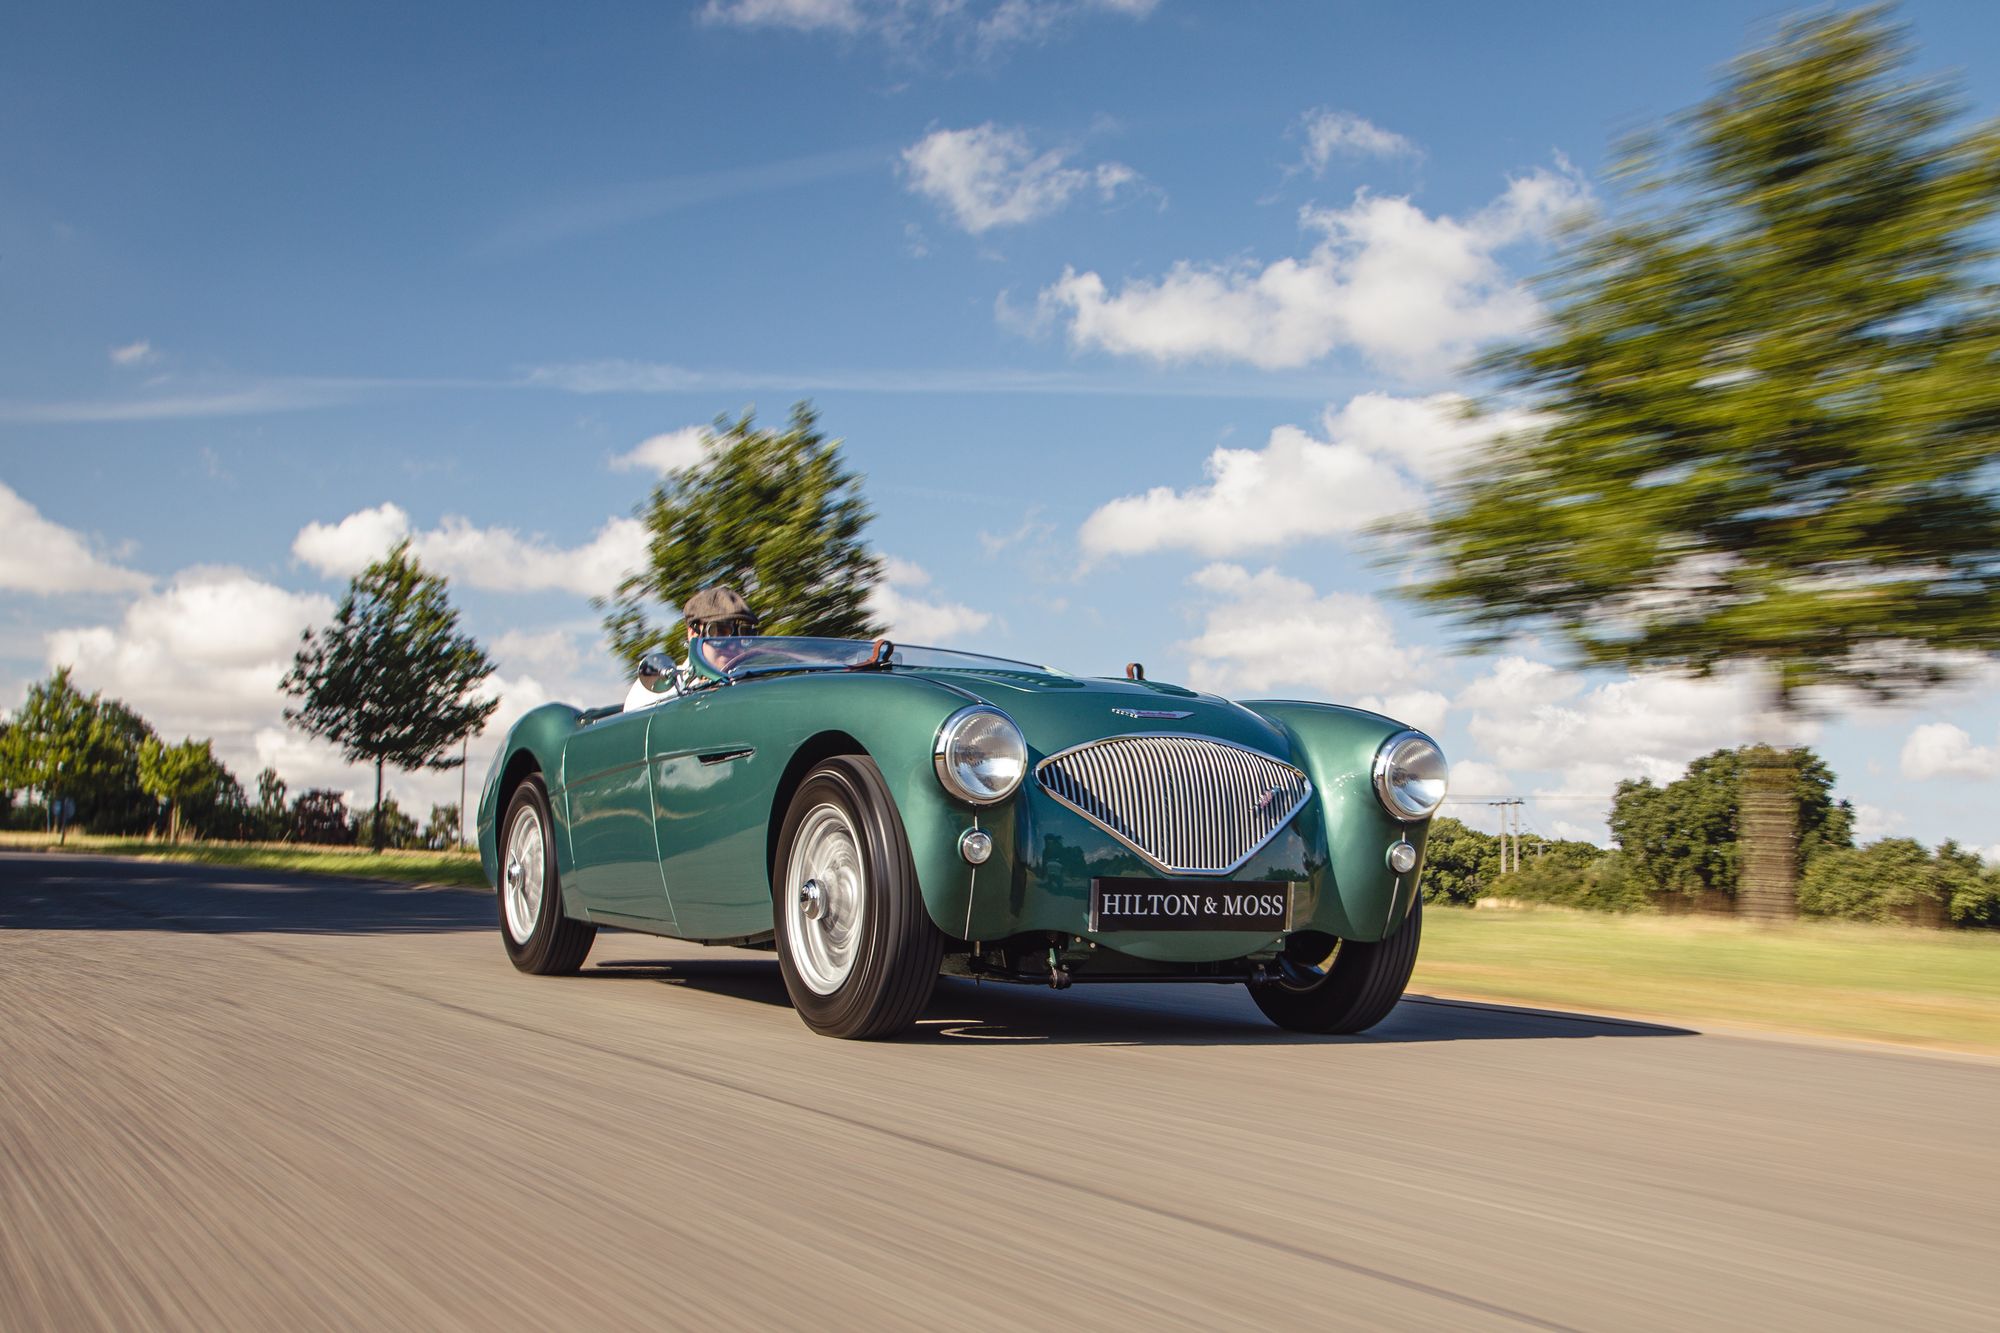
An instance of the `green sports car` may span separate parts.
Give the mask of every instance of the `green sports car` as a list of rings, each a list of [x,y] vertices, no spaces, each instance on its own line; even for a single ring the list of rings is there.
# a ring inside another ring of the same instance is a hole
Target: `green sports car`
[[[1080,678],[1047,667],[953,651],[834,639],[735,636],[694,641],[684,670],[660,653],[641,664],[641,707],[541,706],[512,727],[483,787],[477,826],[483,866],[497,892],[502,940],[517,968],[539,975],[576,972],[602,924],[709,944],[775,949],[792,1003],[814,1032],[857,1039],[893,1035],[916,1020],[941,974],[1066,987],[1076,981],[1245,983],[1262,1011],[1280,1026],[1315,1033],[1358,1032],[1381,1020],[1399,999],[1415,962],[1422,923],[1418,884],[1428,823],[1445,795],[1446,762],[1430,737],[1370,711],[1305,701],[1236,702],[1148,679],[1136,664],[1121,678]]]

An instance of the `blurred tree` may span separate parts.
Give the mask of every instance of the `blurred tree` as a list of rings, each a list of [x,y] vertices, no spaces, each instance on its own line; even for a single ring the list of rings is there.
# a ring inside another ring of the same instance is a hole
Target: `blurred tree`
[[[98,728],[107,760],[94,781],[75,794],[77,824],[95,833],[127,833],[149,831],[157,825],[158,803],[139,782],[138,760],[142,745],[156,734],[151,724],[120,700],[98,698]]]
[[[1936,853],[1944,889],[1949,894],[1947,906],[1953,922],[1961,926],[2000,928],[2000,864],[1987,866],[1978,854],[1962,848],[1954,841],[1946,841]]]
[[[1955,667],[2000,648],[2000,508],[1991,465],[2000,441],[2000,290],[1992,284],[1993,221],[2000,204],[2000,125],[1959,131],[1949,90],[1902,79],[1909,46],[1880,10],[1802,19],[1732,66],[1717,92],[1666,133],[1628,145],[1616,177],[1628,187],[1623,214],[1575,229],[1550,283],[1548,319],[1538,339],[1488,362],[1535,424],[1475,458],[1426,517],[1408,523],[1431,569],[1413,592],[1493,645],[1526,626],[1554,631],[1584,665],[1710,671],[1734,663],[1756,668],[1766,682],[1768,718],[1782,728],[1816,686],[1852,686],[1887,696],[1937,683]],[[1774,750],[1753,769],[1743,803],[1742,911],[1776,917],[1794,910],[1796,836],[1787,753]]]
[[[258,775],[258,797],[254,815],[254,825],[257,838],[269,841],[281,840],[289,833],[290,823],[287,811],[287,786],[274,767],[267,766]]]
[[[329,627],[308,632],[281,687],[301,703],[284,711],[287,720],[340,746],[349,762],[371,762],[375,770],[375,805],[381,807],[384,767],[448,769],[462,762],[452,749],[482,726],[499,701],[475,697],[474,689],[492,673],[493,664],[472,638],[457,631],[457,612],[449,605],[445,578],[424,572],[404,540],[353,580]],[[382,851],[383,820],[370,821],[374,850]]]
[[[140,789],[137,772],[139,747],[152,733],[146,722],[121,703],[77,690],[68,667],[59,667],[47,681],[35,683],[0,741],[0,787],[40,792],[44,809],[51,813],[63,799],[75,802],[77,821],[99,831],[120,832],[145,825],[155,808]]]
[[[226,766],[218,763],[218,776],[213,783],[184,802],[182,810],[182,828],[203,839],[247,840],[255,834],[256,816],[240,782]]]
[[[1445,815],[1433,819],[1423,855],[1422,884],[1425,899],[1467,906],[1475,902],[1499,875],[1498,839]]]
[[[1710,893],[1732,902],[1740,893],[1741,857],[1739,842],[1747,776],[1770,762],[1759,746],[1719,750],[1693,761],[1684,776],[1660,788],[1647,779],[1620,781],[1614,797],[1608,824],[1627,860],[1631,877],[1653,893],[1680,896],[1697,903]],[[1793,789],[1788,818],[1798,832],[1801,855],[1809,866],[1823,849],[1850,847],[1854,812],[1850,803],[1832,796],[1836,776],[1818,755],[1802,747],[1784,768]]]
[[[1799,907],[1804,915],[1936,926],[1949,921],[1954,865],[1940,863],[1922,844],[1906,837],[1881,840],[1861,848],[1837,851],[1808,866],[1800,886]]]
[[[140,784],[147,793],[169,804],[168,836],[170,841],[180,841],[182,803],[204,793],[212,794],[225,775],[225,771],[214,755],[210,741],[187,739],[175,745],[165,745],[156,737],[148,737],[141,745],[138,767]]]
[[[434,804],[422,836],[422,845],[432,850],[444,850],[459,846],[461,834],[460,807],[457,802],[445,804]]]
[[[599,603],[614,650],[629,664],[686,634],[679,616],[662,630],[649,620],[649,607],[676,608],[701,587],[719,583],[736,587],[760,617],[760,633],[866,639],[881,633],[866,605],[882,566],[861,539],[872,515],[861,493],[859,477],[842,465],[839,441],[825,438],[809,403],[799,403],[785,431],[757,428],[750,412],[735,421],[718,417],[701,462],[671,474],[638,511],[648,530],[650,565],[625,577],[614,598]]]
[[[360,815],[355,824],[355,840],[367,843],[378,851],[385,849],[404,850],[420,844],[418,827],[414,818],[402,810],[393,796],[379,799],[373,811]]]
[[[329,789],[309,789],[301,794],[292,807],[291,836],[298,842],[311,844],[344,845],[354,842],[354,825],[350,822],[345,796]]]

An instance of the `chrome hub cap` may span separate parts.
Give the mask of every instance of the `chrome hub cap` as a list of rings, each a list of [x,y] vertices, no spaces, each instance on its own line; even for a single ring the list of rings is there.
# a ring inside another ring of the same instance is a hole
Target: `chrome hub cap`
[[[542,906],[546,876],[546,852],[543,828],[539,813],[532,805],[524,805],[515,816],[508,830],[502,892],[503,913],[508,934],[516,944],[525,944],[535,929]]]
[[[817,806],[807,814],[794,841],[786,872],[786,933],[789,956],[802,980],[815,994],[830,995],[843,984],[853,969],[865,915],[866,879],[857,838],[848,814],[831,803]]]
[[[815,880],[809,880],[800,888],[800,911],[807,920],[818,921],[826,914],[826,897],[822,886]]]

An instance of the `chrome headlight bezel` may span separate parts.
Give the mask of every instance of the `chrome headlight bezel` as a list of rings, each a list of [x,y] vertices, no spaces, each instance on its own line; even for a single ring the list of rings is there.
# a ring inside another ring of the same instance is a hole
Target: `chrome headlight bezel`
[[[941,724],[935,738],[933,752],[934,768],[941,786],[955,798],[975,806],[990,806],[1006,800],[1018,790],[1027,775],[1029,755],[1024,736],[1018,725],[1002,710],[989,704],[974,704],[958,710]],[[996,721],[1000,726],[989,734],[995,739],[1011,741],[1015,763],[1011,779],[1002,775],[999,780],[976,785],[965,778],[970,766],[961,763],[957,750],[966,738],[967,730],[976,725],[989,727]]]
[[[1373,784],[1380,803],[1389,815],[1400,822],[1415,823],[1431,818],[1441,806],[1448,789],[1448,766],[1441,748],[1433,738],[1417,730],[1404,730],[1391,736],[1378,748],[1372,768]],[[1412,780],[1422,782],[1437,781],[1436,797],[1426,803],[1425,797],[1411,791]],[[1435,765],[1435,776],[1413,773],[1414,764]]]

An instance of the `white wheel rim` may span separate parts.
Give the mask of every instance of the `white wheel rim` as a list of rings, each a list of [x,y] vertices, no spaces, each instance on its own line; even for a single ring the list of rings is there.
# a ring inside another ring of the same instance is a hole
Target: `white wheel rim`
[[[805,817],[794,840],[782,892],[789,955],[803,982],[816,994],[829,995],[840,989],[853,970],[866,912],[866,876],[855,831],[847,813],[830,802],[814,807]]]
[[[506,928],[515,944],[525,944],[534,932],[543,903],[546,879],[546,853],[543,826],[537,810],[531,803],[519,810],[510,825],[502,874],[503,880],[501,892]]]

